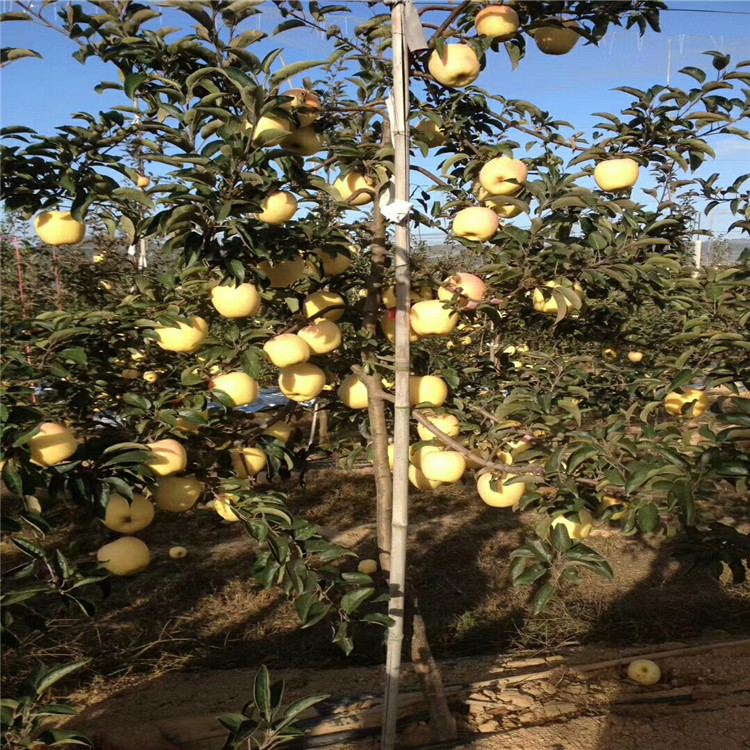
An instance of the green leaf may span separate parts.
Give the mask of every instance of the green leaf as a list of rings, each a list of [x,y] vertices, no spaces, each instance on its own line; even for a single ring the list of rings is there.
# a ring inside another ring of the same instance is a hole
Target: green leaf
[[[652,503],[648,503],[636,511],[636,518],[638,525],[643,532],[648,533],[656,529],[659,523],[659,512],[657,507]]]
[[[34,682],[33,686],[36,692],[37,696],[41,695],[53,685],[61,679],[87,665],[92,660],[88,658],[78,661],[69,663],[52,670],[43,672]]]
[[[345,613],[349,614],[355,611],[368,599],[375,593],[375,589],[371,587],[364,587],[366,588],[357,589],[349,592],[344,595],[341,600],[340,607]]]
[[[546,606],[556,593],[555,587],[549,583],[545,583],[536,594],[532,602],[532,609],[535,614],[539,614]]]
[[[271,691],[269,674],[266,666],[262,665],[255,677],[253,695],[254,702],[263,716],[267,721],[271,721]]]
[[[325,61],[303,61],[288,65],[272,74],[269,79],[269,86],[276,86],[299,74],[315,67],[325,65]]]

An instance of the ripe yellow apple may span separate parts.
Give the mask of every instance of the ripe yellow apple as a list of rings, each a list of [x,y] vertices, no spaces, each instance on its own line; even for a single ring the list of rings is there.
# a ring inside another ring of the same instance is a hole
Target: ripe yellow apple
[[[466,470],[466,462],[464,457],[459,451],[443,450],[444,451],[432,452],[422,457],[421,462],[421,471],[427,479],[447,483],[457,482],[462,477]]]
[[[278,381],[282,393],[292,401],[301,402],[310,401],[319,395],[325,385],[326,377],[324,371],[319,367],[308,362],[281,369]]]
[[[309,126],[301,127],[282,139],[280,143],[280,147],[301,156],[311,156],[319,152],[325,147],[321,135],[317,133],[312,125]]]
[[[268,277],[271,288],[288,288],[303,276],[305,271],[305,263],[302,257],[298,255],[294,259],[283,260],[271,266],[266,260],[259,263],[258,268]]]
[[[389,309],[382,315],[380,322],[381,329],[388,341],[395,344],[396,316],[396,309]],[[409,339],[411,343],[413,343],[419,340],[420,336],[415,332],[410,319],[410,334]]]
[[[320,290],[309,295],[304,299],[302,309],[304,316],[316,323],[326,319],[334,322],[339,320],[344,315],[345,300],[339,294],[326,290]]]
[[[168,555],[172,559],[181,559],[186,557],[188,553],[186,548],[183,546],[174,546],[169,549]]]
[[[455,437],[459,434],[460,428],[460,423],[457,417],[451,414],[438,415],[429,413],[424,414],[430,423],[450,437]],[[421,440],[431,440],[436,437],[422,424],[418,424],[416,429]]]
[[[230,523],[238,522],[240,519],[232,509],[231,500],[236,499],[236,496],[225,494],[217,497],[213,503],[213,509],[221,518]]]
[[[310,126],[319,116],[322,111],[322,105],[319,97],[310,91],[305,89],[291,89],[280,94],[285,97],[291,97],[291,101],[285,103],[281,105],[281,109],[294,113],[297,117],[302,127]]]
[[[519,503],[526,490],[526,484],[521,482],[509,484],[509,481],[518,475],[508,474],[501,476],[494,475],[488,470],[484,470],[479,475],[477,482],[477,491],[482,500],[488,505],[494,507],[511,507]],[[493,479],[497,479],[497,490],[493,490],[490,485]]]
[[[552,521],[550,529],[554,529],[558,525],[564,525],[568,532],[570,539],[585,539],[590,533],[593,527],[593,516],[589,511],[584,509],[578,512],[576,521],[576,513],[569,517],[563,516],[558,516]]]
[[[361,206],[371,203],[375,194],[374,183],[361,173],[357,172],[350,172],[345,176],[341,176],[334,181],[333,188],[338,191],[341,201],[347,202],[351,206]],[[347,200],[359,190],[368,191],[361,193],[351,200]]]
[[[182,471],[186,468],[187,462],[187,454],[184,447],[177,441],[173,439],[162,439],[146,445],[155,457],[146,462],[154,475],[161,476],[168,476]]]
[[[460,210],[453,219],[452,230],[454,235],[483,243],[493,238],[499,227],[499,221],[498,214],[488,207],[473,206]]]
[[[291,436],[294,430],[293,426],[286,422],[280,421],[276,421],[268,425],[261,434],[270,436],[279,440],[284,443],[287,443]]]
[[[638,351],[632,351],[627,353],[627,357],[630,362],[634,363],[638,363],[642,361],[643,357],[643,353]]]
[[[412,307],[410,313],[410,322],[413,329],[419,336],[427,336],[432,335],[436,336],[449,334],[456,326],[458,322],[458,313],[448,308],[443,300],[425,300],[415,303]]]
[[[177,428],[183,431],[190,432],[194,432],[198,430],[201,425],[194,423],[183,417],[178,417],[176,424]],[[198,413],[203,417],[204,421],[208,419],[208,410],[202,410]]]
[[[129,536],[125,536],[103,546],[97,552],[97,559],[111,575],[126,576],[137,573],[145,569],[150,564],[150,555],[149,548],[142,540]]]
[[[381,296],[383,304],[387,309],[395,308],[397,304],[395,289],[392,285],[383,289]],[[423,297],[416,291],[412,289],[410,292],[410,302],[417,302],[427,298]]]
[[[66,427],[60,424],[51,422],[46,422],[39,425],[39,432],[32,437],[28,443],[30,449],[32,462],[42,466],[52,466],[64,462],[76,452],[78,444],[72,432]]]
[[[258,314],[262,300],[256,287],[248,283],[243,283],[238,285],[227,285],[215,286],[211,292],[211,300],[214,307],[222,316],[229,318],[242,318]]]
[[[355,374],[351,374],[343,379],[337,391],[338,398],[348,407],[354,409],[367,409],[369,402],[367,388],[364,382]]]
[[[466,86],[474,82],[479,76],[481,69],[480,62],[473,48],[467,44],[456,43],[452,44],[445,44],[442,56],[434,49],[428,60],[428,70],[431,76],[438,82],[447,87],[458,88]]]
[[[548,300],[540,287],[533,290],[532,301],[534,309],[539,312],[556,315],[558,311],[557,301],[552,296]],[[578,282],[574,282],[572,289],[579,297],[583,298],[583,290],[581,286]],[[545,283],[545,287],[554,288],[559,287],[562,285],[555,281],[550,281]]]
[[[492,5],[481,10],[477,15],[475,21],[475,27],[477,34],[491,37],[499,41],[507,41],[516,35],[520,27],[520,22],[517,13],[510,7],[506,5]]]
[[[203,484],[193,476],[178,477],[170,476],[159,479],[153,492],[154,500],[158,509],[173,512],[183,512],[193,507],[200,497],[203,491]]]
[[[681,417],[689,417],[696,418],[702,415],[707,409],[710,403],[708,396],[704,391],[697,389],[685,389],[683,393],[676,392],[672,392],[666,395],[664,402],[665,410],[671,415]],[[683,410],[683,405],[691,404],[693,405]]]
[[[452,300],[454,293],[459,293],[459,299],[461,306],[466,306],[468,301],[478,302],[484,298],[486,290],[486,285],[484,281],[474,274],[468,273],[459,273],[451,276],[444,280],[437,292],[438,299],[446,301]]]
[[[136,183],[138,188],[144,189],[150,185],[150,180],[148,176],[142,175],[138,175]]]
[[[598,512],[600,516],[607,508],[614,506],[623,506],[623,510],[617,511],[610,516],[610,519],[614,521],[621,519],[625,515],[628,503],[621,498],[605,495],[600,503],[598,507]]]
[[[629,679],[642,685],[647,686],[653,685],[659,682],[661,678],[661,669],[654,661],[647,659],[637,659],[629,663],[627,670],[627,675]]]
[[[102,522],[108,528],[125,535],[133,534],[147,527],[153,520],[155,513],[154,506],[144,495],[134,494],[132,504],[125,498],[118,494],[111,494],[106,508],[105,516]]]
[[[291,133],[294,128],[293,124],[288,120],[282,117],[273,115],[262,115],[257,122],[253,134],[253,141],[257,143],[261,141],[267,133],[270,138],[270,131],[283,131],[287,134]],[[269,140],[263,142],[262,145],[267,146],[277,146],[285,136],[281,132]],[[252,127],[248,121],[245,126],[245,129]]]
[[[497,214],[500,219],[509,219],[514,218],[522,213],[521,207],[509,202],[507,196],[492,196],[480,185],[476,191],[477,199],[485,206],[491,209]]]
[[[489,196],[511,196],[518,192],[528,175],[528,169],[524,162],[505,156],[500,156],[492,159],[483,166],[479,174],[479,179],[481,186]]]
[[[429,148],[435,148],[444,145],[446,138],[442,129],[429,119],[424,119],[415,126],[414,132],[420,134],[422,139]]]
[[[637,182],[639,175],[639,166],[637,162],[630,158],[620,158],[618,159],[612,159],[601,162],[595,167],[594,173],[594,177],[597,184],[602,190],[612,192],[632,188]]]
[[[360,574],[361,573],[368,575],[372,575],[376,573],[378,569],[378,564],[376,560],[372,559],[363,559],[358,563],[357,570]]]
[[[608,348],[603,351],[603,357],[606,359],[616,359],[618,355],[618,351],[613,348]]]
[[[409,382],[409,396],[411,405],[416,405],[422,403],[428,403],[437,408],[443,405],[448,395],[448,388],[444,380],[436,376],[429,375],[425,376],[411,376]]]
[[[416,448],[414,446],[410,446],[409,451],[409,462],[414,466],[421,471],[422,463],[423,459],[428,455],[432,453],[442,451],[443,449],[441,445],[427,444]],[[389,449],[393,447],[389,445]]]
[[[313,354],[324,354],[329,353],[337,349],[342,344],[342,336],[340,328],[332,321],[324,319],[317,322],[311,325],[306,326],[299,330],[297,335],[306,342]]]
[[[552,55],[564,55],[571,51],[581,37],[574,29],[578,29],[578,25],[572,21],[563,21],[564,28],[560,28],[555,26],[543,26],[533,30],[531,33],[539,50],[545,54]]]
[[[105,255],[101,253],[97,253],[92,256],[93,263],[100,263],[104,261],[105,259]]]
[[[421,470],[412,464],[408,468],[408,477],[411,484],[419,490],[428,490],[436,488],[442,485],[442,481],[428,479]]]
[[[231,457],[232,465],[237,475],[241,479],[246,479],[255,476],[266,467],[267,461],[267,456],[262,450],[256,447],[243,447],[243,448],[231,451]]]
[[[242,371],[237,371],[216,376],[209,381],[209,388],[212,390],[219,390],[227,394],[236,407],[253,403],[257,399],[259,392],[258,383],[251,377]]]
[[[263,201],[261,205],[262,209],[261,213],[255,214],[255,217],[262,222],[273,225],[280,225],[293,218],[298,208],[298,204],[294,195],[285,191],[277,191],[268,195]]]
[[[272,338],[264,344],[263,350],[270,362],[277,367],[282,368],[305,362],[310,358],[311,350],[309,346],[305,340],[299,336],[293,333],[285,333]]]
[[[351,258],[343,252],[336,252],[333,254],[321,249],[316,249],[315,254],[321,259],[324,272],[329,275],[337,275],[345,272],[351,265]]]
[[[85,237],[85,227],[84,223],[74,220],[70,212],[49,211],[40,213],[34,220],[35,230],[41,241],[51,246],[72,245],[78,245]]]
[[[198,316],[191,316],[189,324],[180,322],[177,326],[159,327],[154,329],[158,337],[157,344],[164,350],[176,352],[193,352],[197,350],[208,334],[208,324],[204,319]]]
[[[150,369],[149,371],[144,372],[142,376],[143,380],[149,383],[154,383],[158,381],[159,377],[159,373]]]

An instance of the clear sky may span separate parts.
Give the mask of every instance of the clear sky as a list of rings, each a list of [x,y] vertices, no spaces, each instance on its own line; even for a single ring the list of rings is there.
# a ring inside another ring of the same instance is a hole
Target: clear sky
[[[669,74],[675,84],[688,86],[691,80],[677,74],[679,68],[689,65],[710,68],[710,59],[700,54],[709,49],[731,54],[734,62],[750,58],[750,3],[746,0],[669,0],[670,10],[662,12],[662,34],[650,32],[640,39],[636,30],[612,30],[599,47],[579,45],[569,54],[560,58],[542,55],[532,43],[517,70],[512,72],[506,54],[493,55],[477,84],[504,96],[531,101],[557,118],[573,122],[577,129],[585,130],[596,120],[589,115],[596,111],[618,112],[630,102],[629,96],[611,90],[616,86],[627,85],[642,88],[658,83],[666,83]],[[122,92],[94,93],[93,87],[103,80],[116,80],[113,67],[92,59],[83,66],[70,57],[77,47],[57,32],[27,23],[11,22],[0,25],[2,47],[32,48],[43,55],[43,60],[28,58],[13,63],[3,70],[0,98],[0,113],[3,125],[26,125],[44,133],[52,133],[55,126],[66,124],[74,111],[101,111],[124,102]],[[750,170],[750,143],[733,137],[714,142],[717,159],[706,166],[701,173],[720,172],[725,183]],[[284,62],[327,57],[327,41],[306,30],[293,30],[263,43],[269,49],[284,46]],[[260,5],[262,15],[248,20],[248,28],[259,28],[269,33],[281,19],[274,5],[267,0]],[[353,12],[339,23],[345,32],[374,13],[364,2],[347,2]],[[717,232],[730,223],[730,216],[713,213],[713,223]],[[13,9],[14,3],[0,0],[3,11]],[[67,3],[55,3],[57,11]],[[51,17],[52,6],[45,12]]]

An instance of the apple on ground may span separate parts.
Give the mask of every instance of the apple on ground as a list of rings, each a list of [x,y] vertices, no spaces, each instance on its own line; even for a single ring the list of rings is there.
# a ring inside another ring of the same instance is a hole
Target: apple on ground
[[[200,497],[203,491],[203,483],[193,476],[179,477],[170,476],[159,479],[153,492],[154,500],[158,509],[171,512],[183,512],[193,507]]]
[[[215,286],[211,292],[211,300],[214,307],[222,316],[229,318],[242,318],[255,315],[259,312],[261,299],[256,287],[249,283]]]
[[[74,454],[78,447],[78,443],[72,432],[63,425],[51,422],[40,423],[38,432],[27,442],[31,453],[31,461],[37,465],[46,466],[53,466],[64,462]]]
[[[97,559],[111,575],[122,576],[132,575],[145,569],[150,564],[150,555],[149,548],[142,540],[129,536],[125,536],[103,546],[97,552]]]
[[[627,670],[627,674],[628,678],[644,686],[650,686],[659,682],[661,678],[661,669],[654,661],[647,659],[637,659],[629,663]]]
[[[119,494],[113,493],[109,498],[102,523],[108,528],[119,533],[127,535],[135,533],[147,527],[153,520],[155,513],[153,504],[145,496],[134,493],[132,503]]]
[[[208,335],[208,324],[201,316],[191,316],[189,324],[180,322],[175,326],[159,327],[154,329],[159,347],[168,351],[189,353],[197,350]]]
[[[171,546],[168,553],[171,559],[181,559],[186,557],[188,553],[187,549],[183,546]]]
[[[326,376],[323,370],[316,365],[307,362],[282,369],[278,380],[279,387],[283,394],[292,401],[301,402],[311,401],[321,393],[326,381]]]
[[[34,221],[34,227],[37,234],[44,243],[54,246],[71,245],[76,245],[83,241],[86,227],[84,223],[73,219],[71,212],[63,211],[47,211],[39,214]]]
[[[452,231],[455,236],[479,242],[486,242],[493,238],[497,232],[500,225],[497,213],[490,208],[478,206],[473,206],[460,210],[453,219]]]
[[[277,367],[282,368],[305,362],[311,357],[311,349],[305,340],[296,334],[292,333],[286,333],[275,336],[264,344],[263,350],[270,362]]]
[[[168,476],[182,471],[186,468],[187,462],[187,454],[184,447],[177,441],[173,439],[163,439],[151,443],[146,446],[155,456],[146,462],[154,475],[161,476]]]
[[[158,381],[159,377],[159,373],[150,369],[149,371],[144,372],[142,376],[143,380],[149,383],[154,383]]]
[[[643,357],[643,353],[638,351],[632,351],[627,353],[627,357],[630,362],[634,363],[638,363],[642,361]]]
[[[231,400],[236,407],[247,405],[252,403],[258,398],[259,390],[258,383],[251,377],[245,373],[239,371],[218,375],[209,381],[209,386],[210,390],[218,390],[224,392]]]
[[[442,56],[437,50],[433,50],[428,59],[428,70],[431,76],[439,83],[450,88],[461,88],[469,85],[477,79],[481,71],[481,65],[476,53],[470,45],[460,43],[444,44]]]

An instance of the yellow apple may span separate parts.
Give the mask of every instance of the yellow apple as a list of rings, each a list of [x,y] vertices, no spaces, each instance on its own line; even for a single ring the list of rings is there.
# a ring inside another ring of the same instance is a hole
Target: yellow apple
[[[618,351],[612,348],[608,348],[603,351],[603,357],[606,359],[616,359],[618,355]]]
[[[551,295],[548,300],[541,288],[535,288],[532,294],[532,301],[534,309],[539,312],[556,315],[558,311],[557,301]],[[572,289],[581,299],[583,296],[583,290],[581,286],[578,282],[574,282]],[[555,281],[550,281],[545,283],[545,287],[554,288],[559,287],[562,285]]]
[[[614,512],[609,519],[615,521],[620,519],[625,515],[628,503],[621,498],[605,495],[599,505],[598,510],[599,515],[603,514],[606,509],[613,506],[623,506],[623,510]]]
[[[325,384],[326,378],[324,371],[319,367],[309,362],[292,366],[281,370],[278,380],[280,389],[284,395],[292,401],[301,402],[311,401],[322,391]]]
[[[585,539],[590,533],[593,527],[593,516],[589,511],[584,509],[578,512],[576,521],[576,513],[569,517],[561,516],[556,517],[552,522],[550,528],[553,529],[558,525],[562,525],[566,527],[570,539]]]
[[[411,405],[415,405],[423,403],[428,403],[437,408],[443,405],[448,395],[448,388],[444,380],[436,376],[429,375],[425,376],[411,376],[409,382],[409,396]]]
[[[38,214],[34,221],[35,230],[41,241],[51,246],[72,245],[78,245],[85,237],[85,224],[72,218],[71,212],[49,211]]]
[[[490,196],[483,187],[480,186],[476,192],[477,198],[483,205],[491,209],[497,214],[500,219],[509,219],[514,218],[522,213],[523,209],[521,207],[509,202],[506,196]]]
[[[396,316],[396,309],[389,309],[382,315],[380,322],[381,329],[388,341],[395,344]],[[410,334],[409,339],[412,344],[421,338],[414,330],[410,322]]]
[[[334,181],[333,188],[338,191],[341,201],[347,202],[351,206],[362,206],[370,203],[373,199],[375,191],[373,182],[359,172],[350,172],[345,176],[341,176]],[[367,191],[359,194],[351,200],[347,200],[359,190]]]
[[[638,363],[642,361],[643,357],[643,353],[638,351],[632,351],[627,353],[627,357],[630,362],[634,363]]]
[[[126,536],[118,539],[101,547],[97,552],[97,559],[111,575],[126,576],[137,573],[145,569],[150,564],[150,554],[149,549],[143,541],[134,537]]]
[[[394,308],[397,306],[395,289],[392,285],[383,289],[381,296],[383,304],[388,310]],[[410,302],[418,302],[425,298],[421,296],[418,292],[412,289],[410,292]]]
[[[378,564],[376,560],[372,559],[363,559],[358,563],[357,570],[360,574],[361,573],[368,575],[372,575],[376,573],[378,569]]]
[[[297,117],[302,127],[310,126],[319,116],[322,111],[322,106],[319,97],[310,91],[305,89],[291,89],[279,95],[286,97],[291,97],[291,101],[285,103],[281,105],[281,109],[294,113]]]
[[[267,461],[267,456],[262,450],[256,447],[243,447],[243,448],[231,451],[231,457],[232,465],[237,475],[241,479],[246,479],[255,476],[266,467]]]
[[[484,281],[474,274],[468,273],[459,273],[446,278],[438,289],[437,295],[439,300],[449,301],[453,299],[454,292],[460,295],[459,299],[461,306],[466,306],[468,301],[478,302],[484,298],[486,290],[486,285]]]
[[[298,208],[298,204],[294,195],[285,191],[277,191],[268,195],[261,204],[262,212],[255,214],[255,217],[262,222],[273,225],[280,225],[293,218]]]
[[[320,322],[323,318],[334,322],[339,320],[344,315],[345,300],[339,294],[326,290],[320,290],[309,295],[304,299],[302,310],[304,315],[315,323]]]
[[[219,390],[227,394],[235,406],[244,406],[252,403],[257,399],[259,392],[259,388],[257,382],[251,377],[245,373],[237,371],[220,375],[213,378],[209,381],[209,388],[212,390]]]
[[[208,324],[204,319],[198,316],[192,316],[189,324],[179,322],[176,327],[172,326],[155,328],[154,330],[158,338],[157,342],[160,348],[168,351],[179,352],[195,352],[208,335]]]
[[[414,128],[414,132],[421,135],[421,140],[424,141],[429,148],[435,148],[444,145],[446,138],[441,128],[435,124],[431,119],[424,119],[417,124]]]
[[[147,527],[153,520],[155,513],[154,506],[144,495],[134,494],[132,503],[125,498],[118,494],[111,494],[105,510],[105,516],[102,522],[106,527],[119,533],[129,535],[137,532]]]
[[[150,383],[154,383],[158,381],[159,377],[159,373],[155,371],[151,370],[143,373],[142,377],[144,381]]]
[[[259,263],[258,268],[268,277],[271,288],[288,288],[303,276],[305,271],[305,263],[302,257],[298,255],[294,259],[283,260],[271,266],[266,260]]]
[[[215,286],[211,292],[211,300],[214,307],[222,316],[229,318],[242,318],[258,314],[260,307],[261,299],[256,287],[248,283],[244,283],[237,285],[227,285]]]
[[[437,50],[433,50],[428,60],[428,70],[431,76],[438,82],[447,87],[454,88],[464,87],[474,82],[479,76],[481,69],[480,62],[473,48],[465,43],[444,44],[443,54],[439,55]]]
[[[421,471],[422,462],[426,456],[432,453],[442,451],[443,449],[441,445],[431,444],[426,444],[419,447],[410,446],[409,451],[409,462],[414,466]]]
[[[321,249],[316,249],[315,254],[321,259],[324,272],[329,275],[337,275],[345,272],[350,266],[352,261],[350,257],[342,252],[336,252],[333,254]]]
[[[454,217],[452,223],[452,231],[455,236],[469,239],[473,241],[484,242],[493,238],[498,230],[499,226],[499,219],[497,213],[490,208],[478,206],[473,206],[460,210]]]
[[[183,512],[193,507],[200,497],[203,491],[203,484],[193,476],[179,477],[170,476],[159,479],[153,492],[154,500],[158,509],[173,512]]]
[[[144,189],[150,185],[150,180],[148,176],[142,175],[138,175],[136,182],[138,188]]]
[[[293,426],[286,422],[280,421],[275,421],[267,426],[262,433],[263,435],[267,435],[279,440],[284,443],[287,443],[291,436],[294,430]]]
[[[311,156],[319,152],[324,148],[324,144],[320,135],[315,131],[314,126],[309,126],[301,127],[282,139],[279,145],[281,148],[301,156]]]
[[[510,7],[506,5],[490,5],[479,12],[475,19],[475,27],[477,34],[487,36],[500,41],[507,41],[516,35],[520,27],[520,22],[517,13]]]
[[[305,340],[292,332],[275,336],[265,343],[263,350],[270,362],[277,367],[282,368],[305,362],[310,358],[311,350],[309,346]]]
[[[477,491],[482,500],[488,505],[494,507],[511,507],[519,503],[526,490],[526,484],[521,482],[509,484],[510,480],[518,475],[508,474],[502,476],[494,475],[488,470],[483,470],[477,480]],[[497,479],[497,489],[493,490],[491,486],[493,479]]]
[[[603,191],[613,192],[631,188],[636,184],[639,176],[639,166],[637,162],[630,158],[621,158],[617,159],[612,159],[601,162],[595,167],[594,177],[597,184]]]
[[[273,115],[263,115],[258,119],[253,132],[253,141],[257,143],[263,140],[262,145],[267,146],[277,146],[284,137],[284,133],[288,134],[292,132],[294,128],[293,124],[288,120],[282,117]],[[282,133],[278,133],[269,140],[264,140],[265,135],[270,136],[270,131],[285,131]],[[253,126],[247,121],[245,128],[248,129]]]
[[[221,518],[230,523],[238,522],[240,519],[234,511],[230,502],[237,497],[227,494],[217,496],[213,503],[213,509]]]
[[[581,37],[574,29],[578,29],[578,25],[572,21],[563,21],[564,28],[553,26],[542,26],[530,32],[533,36],[535,42],[539,50],[545,54],[552,55],[564,55],[571,51]]]
[[[187,549],[183,546],[174,546],[169,549],[168,555],[172,559],[181,559],[186,557],[188,553]]]
[[[445,483],[451,483],[456,482],[462,477],[466,470],[466,462],[464,457],[459,451],[443,450],[444,451],[432,452],[422,457],[421,464],[421,471],[428,480],[439,481]]]
[[[414,304],[410,311],[410,322],[413,329],[419,336],[427,336],[432,335],[436,336],[449,334],[457,326],[459,314],[447,307],[445,302],[441,300],[424,300]]]
[[[154,475],[161,476],[168,476],[182,471],[186,468],[187,462],[187,454],[184,447],[177,441],[173,439],[162,439],[146,445],[155,457],[146,462]]]
[[[183,431],[190,432],[196,432],[202,424],[197,424],[188,420],[184,417],[178,417],[176,424],[177,428]],[[204,420],[208,419],[208,410],[202,410],[198,412]]]
[[[368,408],[368,392],[365,383],[355,374],[351,374],[343,379],[337,391],[338,398],[348,407],[354,409],[364,409]]]
[[[337,349],[342,344],[342,336],[340,328],[333,322],[325,319],[304,327],[298,331],[297,335],[306,342],[313,354],[324,354],[329,353]]]
[[[528,175],[528,169],[524,162],[505,156],[500,156],[492,159],[483,166],[479,174],[479,179],[481,186],[489,196],[511,196],[518,192]]]
[[[437,415],[429,413],[424,413],[430,423],[450,437],[455,437],[459,434],[460,428],[460,423],[457,417],[451,414]],[[422,424],[418,424],[416,429],[421,440],[432,440],[436,436],[431,432]]]
[[[78,444],[72,432],[66,427],[60,424],[51,422],[47,422],[39,424],[39,431],[28,442],[31,454],[31,462],[43,466],[52,466],[64,462],[76,452]]]
[[[419,490],[427,490],[436,488],[442,485],[442,482],[438,480],[431,480],[426,477],[422,471],[412,464],[408,468],[408,477],[411,484]]]
[[[654,661],[647,659],[637,659],[629,663],[627,670],[627,677],[631,680],[645,686],[650,686],[659,682],[661,678],[661,669]]]
[[[664,402],[665,410],[671,415],[681,417],[689,417],[696,418],[702,415],[707,409],[710,403],[709,399],[704,391],[697,389],[684,389],[684,393],[672,392],[666,395]],[[691,404],[693,405],[683,410],[683,405]]]
[[[98,286],[99,287],[106,291],[112,291],[113,287],[112,283],[106,280],[99,280],[97,284]]]

